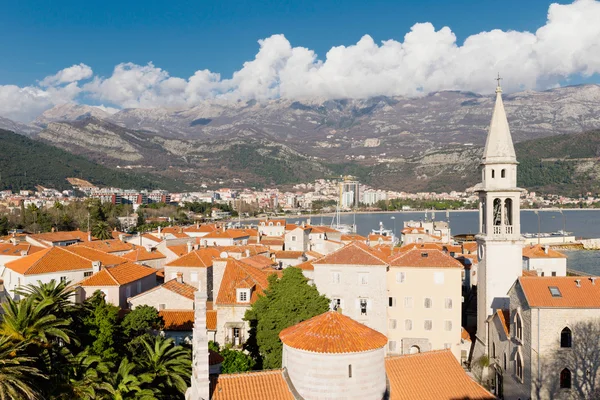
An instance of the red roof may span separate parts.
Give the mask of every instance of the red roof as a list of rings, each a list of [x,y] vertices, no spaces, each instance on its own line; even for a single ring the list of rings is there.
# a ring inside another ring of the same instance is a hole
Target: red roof
[[[144,247],[140,246],[129,252],[121,256],[134,262],[141,261],[146,261],[162,259],[166,258],[164,254],[163,254],[157,250],[147,251]]]
[[[197,289],[195,287],[182,282],[178,282],[176,278],[166,282],[160,286],[173,292],[189,299],[194,300],[194,295]]]
[[[211,377],[211,385],[210,392],[212,393],[211,400],[293,400],[296,398],[291,392],[288,386],[281,370],[268,370],[264,371],[234,374],[222,374]]]
[[[564,254],[545,246],[539,245],[533,245],[529,246],[525,246],[523,249],[523,257],[528,258],[566,258],[568,257]]]
[[[187,267],[206,268],[212,266],[214,258],[219,258],[220,254],[219,250],[213,247],[208,247],[193,251],[182,256],[166,264],[166,266]]]
[[[145,277],[156,274],[156,269],[129,262],[117,266],[104,268],[98,272],[80,282],[80,286],[119,286],[134,282]]]
[[[313,261],[314,265],[324,264],[351,265],[360,265],[383,266],[387,265],[384,254],[370,247],[363,243],[355,241],[333,252],[318,260]]]
[[[353,353],[374,350],[386,346],[387,340],[386,336],[336,311],[330,311],[280,331],[279,337],[284,344],[292,348],[319,353]]]
[[[215,303],[218,305],[248,305],[254,303],[268,286],[268,282],[267,278],[269,273],[255,268],[233,259],[228,259]],[[250,303],[238,303],[237,298],[237,288],[255,288],[251,292]]]
[[[0,243],[0,255],[7,256],[11,256],[20,257],[23,251],[27,255],[33,254],[39,251],[44,250],[44,247],[33,246],[25,242],[23,243],[14,244],[10,243]]]
[[[529,277],[523,276],[518,279],[518,284],[522,289],[526,298],[529,307],[554,308],[600,308],[600,280],[593,277],[573,277],[569,276],[565,277]],[[550,288],[555,288],[560,295],[553,295]],[[579,287],[576,285],[579,280]]]
[[[480,400],[491,400],[497,398],[471,379],[462,368],[450,350],[441,350],[439,351],[432,351],[416,354],[391,357],[385,358],[385,367],[390,386],[390,400],[455,400],[459,399]]]
[[[411,267],[434,268],[464,268],[462,264],[457,260],[449,255],[437,249],[426,249],[417,248],[406,251],[393,255],[390,259],[390,265],[396,267]]]
[[[85,245],[86,247],[101,251],[108,253],[128,251],[134,247],[131,243],[127,243],[117,239],[110,239],[108,240],[94,240],[90,242],[86,242]]]
[[[305,252],[299,251],[276,251],[274,254],[277,259],[297,259],[303,256]]]
[[[168,331],[192,331],[195,317],[194,314],[194,310],[160,310],[159,314],[163,319],[165,325],[164,329]]]

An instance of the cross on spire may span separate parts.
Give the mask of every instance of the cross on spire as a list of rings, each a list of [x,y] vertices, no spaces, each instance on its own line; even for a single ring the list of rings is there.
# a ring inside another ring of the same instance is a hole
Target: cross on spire
[[[496,82],[497,80],[497,84],[496,93],[501,92],[501,88],[500,81],[504,78],[501,78],[499,72],[496,79],[495,77]]]

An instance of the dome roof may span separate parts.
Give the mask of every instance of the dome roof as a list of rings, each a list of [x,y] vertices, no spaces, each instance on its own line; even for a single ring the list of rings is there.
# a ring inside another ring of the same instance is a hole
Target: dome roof
[[[282,342],[288,346],[297,349],[320,353],[351,353],[369,351],[384,347],[387,343],[386,336],[336,311],[329,311],[281,331],[279,336]]]

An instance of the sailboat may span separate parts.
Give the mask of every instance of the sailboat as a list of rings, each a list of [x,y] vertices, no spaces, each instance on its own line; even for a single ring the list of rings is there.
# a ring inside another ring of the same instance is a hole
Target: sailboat
[[[331,226],[331,228],[338,230],[340,232],[345,234],[356,233],[356,225],[355,220],[352,225],[345,224],[341,224],[340,221],[340,211],[339,202],[337,202],[336,205],[336,211],[332,219]]]

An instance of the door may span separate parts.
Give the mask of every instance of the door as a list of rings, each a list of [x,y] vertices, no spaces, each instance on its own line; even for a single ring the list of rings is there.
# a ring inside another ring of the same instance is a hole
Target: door
[[[239,346],[240,344],[240,328],[233,328],[233,345],[235,346]]]

